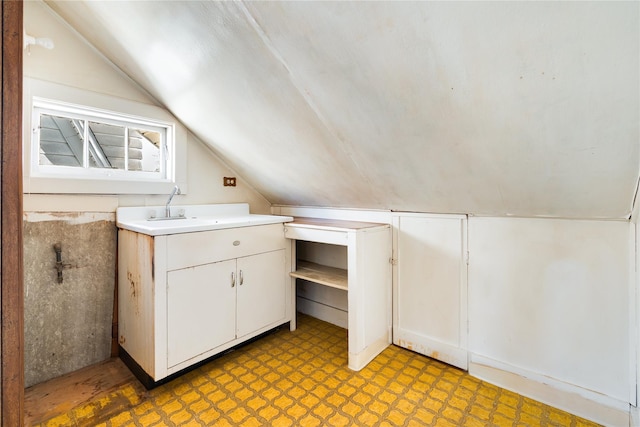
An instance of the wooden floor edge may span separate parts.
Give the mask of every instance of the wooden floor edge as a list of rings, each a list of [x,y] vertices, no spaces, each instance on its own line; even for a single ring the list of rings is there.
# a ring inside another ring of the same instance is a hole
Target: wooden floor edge
[[[90,406],[95,402],[109,398],[109,395],[116,393],[129,383],[134,387],[138,396],[147,392],[144,388],[119,358],[111,358],[70,373],[48,380],[25,389],[25,426],[39,425],[56,417],[64,415],[75,409]],[[121,399],[118,404],[120,409],[126,409],[127,402]]]

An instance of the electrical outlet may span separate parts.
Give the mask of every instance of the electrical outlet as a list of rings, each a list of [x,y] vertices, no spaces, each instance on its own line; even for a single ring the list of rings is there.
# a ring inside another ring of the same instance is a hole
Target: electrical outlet
[[[223,185],[226,186],[236,186],[236,177],[224,177],[223,180]]]

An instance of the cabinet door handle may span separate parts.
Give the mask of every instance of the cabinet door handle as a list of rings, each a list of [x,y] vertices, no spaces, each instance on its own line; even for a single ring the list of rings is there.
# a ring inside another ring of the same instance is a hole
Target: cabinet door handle
[[[235,285],[235,272],[232,272],[231,275],[231,287],[234,287]]]
[[[242,285],[243,283],[243,273],[241,269],[239,272],[239,285]]]

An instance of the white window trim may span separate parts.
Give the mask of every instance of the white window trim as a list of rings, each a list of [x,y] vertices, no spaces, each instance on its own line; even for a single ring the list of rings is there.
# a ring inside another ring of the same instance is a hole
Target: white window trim
[[[183,194],[187,193],[186,170],[186,157],[187,131],[168,111],[156,106],[35,79],[25,78],[23,88],[24,120],[23,149],[23,185],[24,193],[86,194],[165,194],[171,191],[174,185],[179,185]],[[157,176],[151,178],[150,173],[137,173],[107,169],[66,168],[62,166],[44,167],[38,164],[38,123],[31,123],[35,120],[34,107],[77,113],[79,107],[89,114],[110,119],[119,118],[124,121],[144,122],[150,126],[167,127],[169,132],[167,150],[160,155],[169,156],[164,177]]]
[[[175,127],[174,123],[157,121],[151,119],[102,110],[91,107],[76,105],[37,97],[33,97],[32,119],[31,172],[31,177],[60,177],[72,179],[121,179],[134,181],[173,182],[173,162],[167,162],[166,158],[173,160]],[[60,116],[77,118],[81,120],[91,120],[123,127],[127,129],[133,127],[157,131],[163,134],[164,138],[160,151],[160,172],[130,171],[119,169],[75,167],[56,165],[41,165],[39,161],[40,147],[40,133],[37,125],[42,115]]]

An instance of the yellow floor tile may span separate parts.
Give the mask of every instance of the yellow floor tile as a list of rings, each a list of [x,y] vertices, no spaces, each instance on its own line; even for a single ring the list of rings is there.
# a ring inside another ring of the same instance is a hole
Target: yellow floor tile
[[[352,372],[346,367],[347,339],[345,330],[310,317],[299,314],[298,330],[294,332],[283,329],[239,348],[140,396],[129,390],[134,406],[105,420],[104,427],[154,426],[285,426],[319,427],[324,426],[439,426],[445,427],[518,426],[577,426],[592,427],[596,424],[479,380],[458,369],[398,347],[390,346],[360,372]],[[93,406],[78,408],[66,415],[52,420],[44,426],[77,426],[74,416],[89,417],[91,411],[100,412],[94,402]],[[128,390],[122,390],[120,395],[127,395]]]

